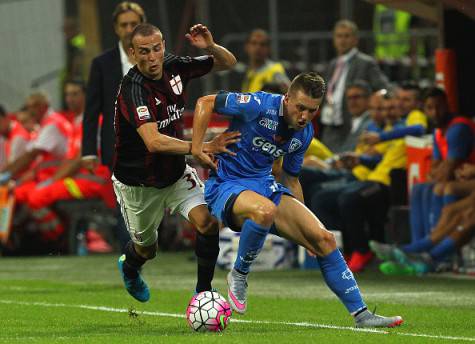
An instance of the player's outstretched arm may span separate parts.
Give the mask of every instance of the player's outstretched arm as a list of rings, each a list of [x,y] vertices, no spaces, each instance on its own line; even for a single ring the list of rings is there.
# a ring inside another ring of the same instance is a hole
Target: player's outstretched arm
[[[222,46],[215,43],[213,39],[212,35],[208,28],[202,24],[196,24],[191,27],[189,33],[185,35],[192,45],[198,48],[203,49],[209,54],[213,56],[214,60],[214,65],[212,71],[218,71],[227,70],[233,68],[237,61],[234,55],[228,50]]]
[[[140,126],[137,131],[143,140],[147,148],[150,152],[159,153],[165,153],[170,154],[183,155],[190,154],[191,150],[191,142],[187,141],[180,140],[176,138],[161,134],[157,129],[157,124],[154,122],[149,122]]]
[[[218,169],[217,168],[216,164],[208,154],[204,152],[204,139],[209,122],[213,111],[216,95],[208,95],[198,99],[195,109],[193,123],[192,146],[191,151],[196,160],[201,164],[214,170]]]

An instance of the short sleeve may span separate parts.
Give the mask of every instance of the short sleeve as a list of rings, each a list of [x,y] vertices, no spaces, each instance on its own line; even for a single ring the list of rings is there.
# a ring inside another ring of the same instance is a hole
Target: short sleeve
[[[256,118],[259,114],[261,105],[263,101],[257,94],[249,93],[237,93],[220,91],[217,95],[215,101],[214,107],[215,111],[221,114],[234,116],[239,117],[246,121],[250,121]]]
[[[434,145],[433,143],[432,159],[435,160],[442,160],[442,156],[438,144],[437,146],[437,142],[435,134],[434,133],[433,139]]]
[[[303,162],[305,154],[312,140],[313,136],[313,129],[310,125],[309,129],[305,129],[306,131],[304,138],[304,142],[294,151],[289,153],[284,156],[282,168],[286,173],[295,177],[299,175]],[[290,142],[289,152],[292,148],[293,143],[298,145],[298,139],[294,138]]]
[[[202,55],[204,56],[192,57],[176,57],[179,62],[179,71],[182,76],[187,79],[191,79],[200,77],[210,72],[214,64],[214,58],[210,55]]]
[[[37,138],[31,143],[30,149],[36,149],[57,155],[59,156],[64,155],[67,149],[67,144],[68,140],[58,129],[55,125],[51,124],[42,128],[39,133]]]
[[[138,128],[142,125],[149,122],[157,122],[157,108],[155,104],[150,102],[148,98],[148,92],[145,87],[140,84],[135,82],[125,84],[123,88],[117,104],[121,113],[134,128]]]
[[[472,130],[469,126],[465,124],[459,123],[460,124],[455,124],[449,127],[446,134],[447,141],[448,147],[448,159],[459,160],[465,160],[469,157],[471,153],[474,148],[474,136]]]

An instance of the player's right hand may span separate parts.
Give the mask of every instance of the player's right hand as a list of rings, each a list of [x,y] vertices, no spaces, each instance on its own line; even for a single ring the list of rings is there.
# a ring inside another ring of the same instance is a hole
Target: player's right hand
[[[211,141],[204,144],[202,149],[207,153],[217,154],[218,153],[226,153],[235,156],[236,154],[228,149],[227,146],[239,142],[240,140],[241,133],[237,131],[231,132],[225,132],[214,137]]]

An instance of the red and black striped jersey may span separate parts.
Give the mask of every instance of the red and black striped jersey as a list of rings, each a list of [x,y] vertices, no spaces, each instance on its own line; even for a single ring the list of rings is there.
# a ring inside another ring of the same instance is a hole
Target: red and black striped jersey
[[[158,131],[164,135],[181,138],[182,116],[185,109],[185,101],[184,92],[189,80],[207,74],[213,66],[213,56],[203,56],[194,58],[169,55],[164,60],[162,79],[154,80],[145,77],[135,65],[123,78],[117,96],[114,121],[114,127],[116,136],[115,145],[115,158],[113,170],[116,178],[126,185],[139,186],[151,186],[159,188],[164,188],[176,182],[183,174],[185,167],[185,156],[178,155],[149,152],[137,130],[142,125],[148,122],[156,122]]]

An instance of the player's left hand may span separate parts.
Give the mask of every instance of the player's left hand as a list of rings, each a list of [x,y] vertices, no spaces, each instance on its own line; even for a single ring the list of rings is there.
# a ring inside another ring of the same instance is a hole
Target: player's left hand
[[[201,24],[196,24],[191,27],[189,33],[185,35],[185,36],[193,46],[202,49],[207,49],[215,44],[211,33],[205,25]]]
[[[231,132],[225,132],[214,137],[210,142],[206,142],[203,146],[203,151],[206,153],[211,153],[215,154],[220,153],[226,153],[234,156],[237,154],[227,149],[227,146],[236,143],[240,141],[241,132],[236,131]]]

